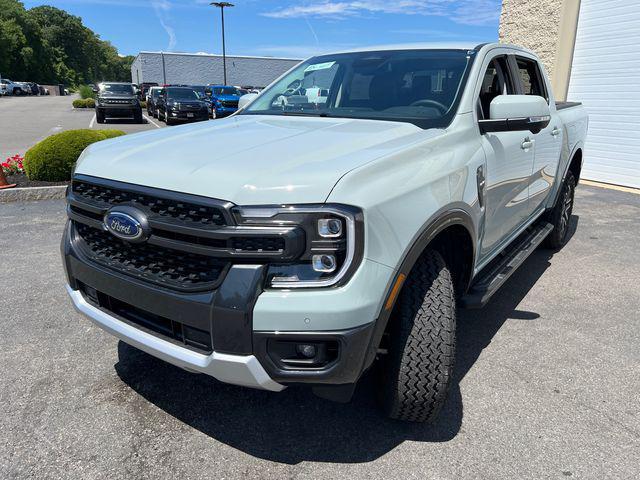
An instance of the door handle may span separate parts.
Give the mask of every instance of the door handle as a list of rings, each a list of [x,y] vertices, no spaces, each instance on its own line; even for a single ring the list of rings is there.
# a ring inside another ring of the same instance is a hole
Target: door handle
[[[521,147],[524,151],[533,147],[534,142],[527,137],[528,138],[525,138],[521,144]]]
[[[562,132],[557,127],[553,127],[555,128],[551,131],[551,135],[555,137],[559,135]]]

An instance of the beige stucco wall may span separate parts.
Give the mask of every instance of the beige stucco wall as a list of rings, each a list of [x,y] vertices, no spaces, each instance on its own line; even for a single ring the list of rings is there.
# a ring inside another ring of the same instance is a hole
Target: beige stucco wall
[[[574,45],[580,6],[580,0],[503,0],[499,32],[499,38],[501,42],[514,44],[523,46],[535,52],[541,59],[549,76],[552,85],[556,100],[565,100],[569,82]]]
[[[517,44],[534,51],[541,59],[549,76],[553,79],[559,33],[560,29],[563,0],[503,0],[499,32],[499,38],[500,42]]]

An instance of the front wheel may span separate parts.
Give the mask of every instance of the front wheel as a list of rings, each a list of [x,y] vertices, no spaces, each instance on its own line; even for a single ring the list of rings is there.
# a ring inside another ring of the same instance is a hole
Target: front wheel
[[[555,206],[547,215],[547,221],[552,224],[554,228],[545,240],[544,246],[554,250],[559,250],[566,244],[569,228],[574,202],[576,184],[576,180],[572,172],[569,171],[562,186]]]
[[[390,321],[387,356],[382,359],[380,395],[385,413],[392,418],[407,421],[421,422],[433,420],[439,412],[445,400],[453,372],[455,349],[456,308],[455,295],[451,274],[443,258],[437,251],[427,250],[414,266],[405,283]]]
[[[99,110],[97,110],[96,113],[96,117],[97,123],[103,124],[104,122],[105,124],[105,114]]]

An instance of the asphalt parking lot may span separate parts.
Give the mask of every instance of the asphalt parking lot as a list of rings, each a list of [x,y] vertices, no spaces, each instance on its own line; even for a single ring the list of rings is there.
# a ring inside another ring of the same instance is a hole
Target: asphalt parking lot
[[[61,97],[57,96],[50,96],[4,97],[0,98],[0,157],[2,161],[9,156],[17,154],[24,155],[27,149],[48,136],[64,130],[85,128],[100,129],[118,129],[131,133],[164,127],[165,124],[152,118],[144,117],[145,123],[138,124],[130,120],[110,119],[104,124],[98,124],[95,120],[95,109],[73,109],[72,101],[79,97],[75,95]]]
[[[640,195],[582,186],[578,189],[570,243],[558,254],[537,250],[484,310],[459,312],[456,379],[444,411],[434,425],[412,425],[386,420],[377,412],[372,376],[364,377],[350,405],[329,403],[298,387],[277,394],[224,385],[201,375],[190,374],[122,344],[75,313],[66,297],[58,246],[64,220],[63,201],[0,204],[0,314],[1,322],[0,348],[0,478],[418,478],[538,479],[545,478],[631,479],[640,477],[640,251],[637,247],[640,224]]]

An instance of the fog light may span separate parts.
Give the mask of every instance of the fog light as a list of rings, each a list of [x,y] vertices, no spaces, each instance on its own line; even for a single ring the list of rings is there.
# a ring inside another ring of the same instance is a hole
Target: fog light
[[[297,345],[296,346],[296,350],[298,354],[306,358],[310,359],[315,357],[317,353],[317,350],[315,345],[305,344],[299,344]]]
[[[321,254],[323,255],[312,255],[312,264],[313,270],[317,272],[330,273],[336,271],[336,260],[335,256],[331,255]]]
[[[321,237],[329,238],[333,238],[341,236],[342,232],[342,224],[341,220],[334,218],[327,219],[318,219],[318,232]]]

